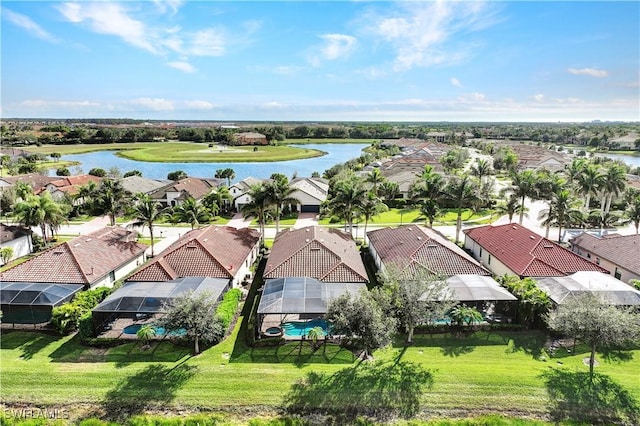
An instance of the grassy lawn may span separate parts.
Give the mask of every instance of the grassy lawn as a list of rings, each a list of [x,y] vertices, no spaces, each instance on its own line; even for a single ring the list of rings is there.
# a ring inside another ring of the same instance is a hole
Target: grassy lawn
[[[360,363],[348,350],[332,345],[313,351],[309,343],[292,343],[275,348],[248,348],[238,337],[238,324],[229,338],[196,357],[190,356],[190,348],[177,347],[167,342],[154,343],[150,350],[143,351],[138,343],[129,343],[110,349],[89,348],[80,345],[78,339],[35,332],[3,331],[1,355],[3,403],[11,404],[70,405],[86,403],[109,410],[125,405],[134,414],[150,407],[172,407],[237,410],[286,409],[302,412],[315,408],[334,409],[357,408],[368,409],[394,409],[405,415],[413,415],[418,405],[427,416],[437,413],[483,413],[495,411],[537,417],[575,415],[602,410],[628,419],[637,414],[640,391],[640,350],[618,353],[599,354],[598,375],[591,392],[585,392],[584,374],[588,369],[582,360],[588,353],[581,346],[573,353],[561,351],[550,360],[541,349],[546,337],[538,332],[479,332],[469,337],[438,335],[417,336],[414,345],[405,347],[401,342],[375,353],[375,363]]]
[[[292,160],[315,157],[324,155],[321,151],[296,147],[282,146],[260,146],[256,147],[250,146],[215,146],[209,149],[208,144],[202,143],[176,142],[160,142],[156,143],[122,143],[91,145],[70,145],[66,146],[54,145],[47,145],[40,147],[29,147],[28,151],[46,154],[57,152],[63,155],[85,153],[103,150],[117,151],[119,156],[133,160],[151,162],[264,162]]]
[[[423,225],[425,224],[425,218],[421,217],[418,209],[401,209],[393,208],[374,217],[369,223],[369,225],[392,224],[404,224],[417,223]],[[482,210],[475,213],[472,210],[466,209],[462,211],[462,220],[466,222],[470,221],[477,224],[485,224],[491,222],[491,210]],[[457,212],[452,210],[448,210],[438,217],[433,225],[455,225],[457,216]],[[338,225],[332,222],[330,217],[325,217],[319,220],[319,225]],[[361,222],[357,225],[363,227],[365,223]]]
[[[338,139],[334,138],[320,139],[314,139],[305,138],[301,139],[288,139],[280,143],[289,144],[371,144],[377,140],[375,139]]]

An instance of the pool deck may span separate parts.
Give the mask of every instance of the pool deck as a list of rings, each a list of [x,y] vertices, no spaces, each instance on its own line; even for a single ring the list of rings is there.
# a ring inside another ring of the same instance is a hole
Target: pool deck
[[[114,338],[136,340],[137,338],[136,334],[128,334],[124,333],[124,329],[129,326],[133,325],[138,324],[142,325],[151,323],[156,319],[152,316],[147,318],[138,320],[134,320],[130,318],[119,318],[114,321],[111,325],[111,329],[105,331],[97,336],[99,338]],[[161,339],[166,336],[157,336],[153,339]]]

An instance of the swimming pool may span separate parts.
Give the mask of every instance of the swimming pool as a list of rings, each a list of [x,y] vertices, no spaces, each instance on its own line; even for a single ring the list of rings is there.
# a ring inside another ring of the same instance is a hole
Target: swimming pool
[[[124,328],[123,331],[124,334],[132,335],[136,335],[138,331],[142,328],[143,324],[133,324]],[[163,327],[155,326],[153,327],[156,332],[156,336],[161,336],[165,335],[166,331]],[[182,329],[177,330],[169,333],[170,336],[183,336],[186,334],[186,330]]]
[[[293,321],[282,323],[281,327],[285,335],[295,337],[307,336],[309,331],[310,330],[315,327],[320,327],[324,330],[325,335],[330,334],[330,327],[327,321],[323,319],[314,319],[307,321]]]

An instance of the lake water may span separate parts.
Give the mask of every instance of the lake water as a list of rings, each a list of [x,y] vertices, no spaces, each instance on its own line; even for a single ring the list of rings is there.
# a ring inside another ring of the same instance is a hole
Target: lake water
[[[618,160],[622,161],[628,165],[632,167],[640,167],[640,156],[637,156],[625,154],[619,154],[607,153],[605,154],[596,154],[597,156],[606,157],[610,158],[614,160]]]
[[[102,168],[106,170],[113,167],[119,168],[122,173],[133,170],[139,170],[146,178],[166,179],[169,172],[180,170],[193,177],[213,177],[217,169],[232,168],[235,172],[235,182],[247,177],[268,178],[275,172],[282,173],[290,178],[295,172],[300,177],[309,177],[314,172],[321,173],[335,165],[360,156],[363,150],[369,144],[306,144],[301,146],[305,148],[315,149],[328,153],[324,156],[307,159],[275,162],[249,163],[164,163],[135,161],[116,156],[114,151],[101,151],[90,153],[63,156],[61,159],[80,162],[82,170],[86,173],[93,168]],[[69,169],[75,174],[74,166]],[[51,174],[56,174],[54,169]]]

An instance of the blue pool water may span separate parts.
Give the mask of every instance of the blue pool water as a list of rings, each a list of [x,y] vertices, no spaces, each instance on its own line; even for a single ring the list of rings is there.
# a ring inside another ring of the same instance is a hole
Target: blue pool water
[[[122,329],[124,334],[135,335],[139,331],[143,324],[133,324]],[[156,332],[156,336],[160,336],[164,335],[167,331],[162,327],[156,326],[152,328],[154,328]],[[182,336],[186,334],[186,330],[180,329],[173,332],[169,333],[169,335],[178,336]]]
[[[306,336],[311,329],[315,327],[320,327],[324,330],[325,334],[330,334],[330,329],[329,325],[327,321],[323,319],[314,319],[309,321],[294,321],[282,323],[281,327],[285,335],[297,337]]]

